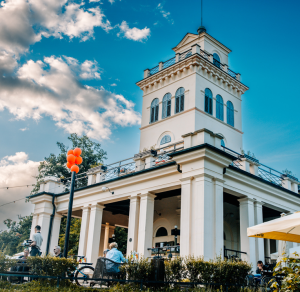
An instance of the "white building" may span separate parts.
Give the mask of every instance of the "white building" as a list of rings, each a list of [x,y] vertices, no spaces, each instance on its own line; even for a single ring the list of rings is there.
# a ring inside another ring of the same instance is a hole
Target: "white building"
[[[75,191],[72,216],[82,218],[79,246],[79,255],[86,255],[88,260],[95,263],[96,259],[108,245],[108,239],[113,234],[115,226],[122,226],[128,228],[127,254],[134,250],[147,257],[152,253],[147,248],[163,245],[174,241],[171,231],[176,224],[180,230],[180,255],[204,256],[206,260],[236,250],[238,255],[256,265],[256,260],[264,260],[277,250],[276,241],[251,238],[247,238],[247,227],[278,217],[283,212],[288,213],[300,210],[300,198],[298,194],[298,180],[290,175],[284,175],[262,164],[256,158],[240,154],[243,147],[242,116],[242,95],[249,88],[240,81],[240,74],[235,73],[228,68],[228,54],[232,51],[209,35],[204,28],[200,28],[197,34],[187,33],[174,49],[175,54],[174,58],[144,71],[144,79],[136,83],[143,92],[143,101],[140,152],[132,158],[110,165],[93,168],[88,171],[88,185]],[[42,250],[46,250],[48,238],[51,251],[58,242],[59,229],[61,217],[67,213],[69,193],[62,191],[64,186],[57,179],[49,178],[41,187],[40,192],[29,199],[34,205],[33,227],[37,224],[41,225],[44,239]],[[52,232],[48,237],[49,225]],[[50,217],[55,213],[53,221]]]

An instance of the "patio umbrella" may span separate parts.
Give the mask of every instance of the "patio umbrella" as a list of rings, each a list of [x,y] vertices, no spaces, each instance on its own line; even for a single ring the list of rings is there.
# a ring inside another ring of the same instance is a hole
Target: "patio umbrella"
[[[247,233],[248,237],[253,237],[270,239],[286,241],[295,242],[300,243],[300,212],[296,212],[293,214],[289,215],[273,220],[260,224],[247,228]]]

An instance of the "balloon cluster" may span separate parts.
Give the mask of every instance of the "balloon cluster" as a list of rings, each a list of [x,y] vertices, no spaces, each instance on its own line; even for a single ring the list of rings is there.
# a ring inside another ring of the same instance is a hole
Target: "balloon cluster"
[[[78,171],[79,173],[79,167],[77,166],[81,164],[83,160],[81,156],[80,155],[82,152],[80,148],[76,148],[73,150],[69,150],[67,153],[67,166],[71,171],[75,171],[77,175]]]

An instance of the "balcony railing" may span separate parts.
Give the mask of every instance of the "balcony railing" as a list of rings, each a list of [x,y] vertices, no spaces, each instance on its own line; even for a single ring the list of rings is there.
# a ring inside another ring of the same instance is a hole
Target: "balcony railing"
[[[181,141],[176,143],[162,147],[158,149],[145,151],[137,154],[133,157],[126,159],[107,165],[102,165],[88,170],[87,173],[82,173],[77,175],[76,184],[76,188],[80,188],[88,184],[88,175],[90,175],[101,171],[101,181],[107,181],[146,169],[158,167],[158,166],[172,162],[173,159],[171,154],[184,149],[183,141]],[[287,176],[293,180],[298,182],[298,178],[291,175],[282,173],[261,163],[255,158],[245,154],[241,154],[226,147],[222,146],[223,151],[237,158],[230,165],[243,170],[243,158],[252,161],[258,168],[257,176],[266,181],[275,185],[283,187],[283,181]],[[149,155],[153,157],[152,161],[146,163],[146,161],[140,165],[135,161],[145,157],[149,157]],[[66,178],[66,189],[71,182]]]
[[[245,154],[241,154],[230,149],[226,147],[222,146],[223,150],[228,153],[236,157],[236,161],[235,159],[231,164],[231,165],[240,169],[242,169],[241,159],[243,158],[247,158],[247,159],[252,161],[258,165],[258,177],[259,177],[266,181],[282,187],[283,187],[282,181],[283,181],[285,177],[288,177],[298,182],[298,178],[295,177],[288,174],[285,174],[265,165],[260,163],[256,158],[250,156]]]
[[[176,57],[174,57],[164,62],[161,68],[161,69],[159,67],[159,65],[149,70],[149,76],[153,75],[157,73],[161,70],[169,67],[175,64],[176,62]],[[228,68],[228,66],[219,62],[218,60],[214,59],[213,60],[212,64],[216,66],[218,68],[230,75],[232,78],[236,79],[237,77],[237,73]],[[179,61],[181,61],[188,58],[188,57],[192,56],[192,49],[191,49],[179,54],[178,62]],[[208,61],[211,62],[211,55],[208,53],[200,49],[200,55]]]

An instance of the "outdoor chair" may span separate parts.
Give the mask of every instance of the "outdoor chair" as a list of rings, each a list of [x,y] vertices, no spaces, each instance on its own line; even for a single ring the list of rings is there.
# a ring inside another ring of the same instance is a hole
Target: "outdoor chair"
[[[99,257],[97,260],[96,266],[92,278],[111,279],[118,279],[121,277],[121,273],[119,269],[119,267],[124,263],[119,263],[115,262],[110,259],[103,257]],[[93,285],[97,284],[109,286],[111,282],[107,281],[95,281],[94,280]]]

